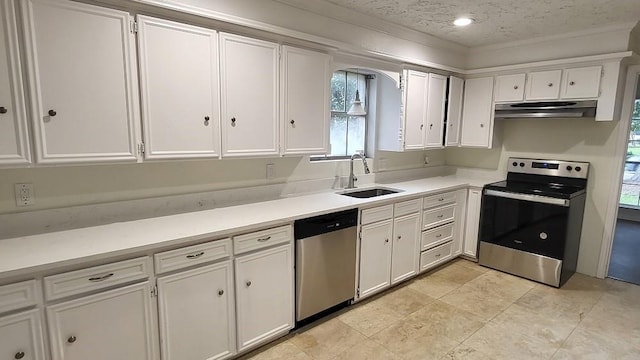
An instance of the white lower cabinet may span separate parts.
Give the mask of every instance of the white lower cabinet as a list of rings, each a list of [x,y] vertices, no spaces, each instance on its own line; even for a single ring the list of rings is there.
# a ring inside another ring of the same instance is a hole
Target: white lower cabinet
[[[285,334],[294,326],[294,302],[293,243],[235,257],[235,280],[237,303],[236,309],[237,315],[238,351],[242,351]]]
[[[481,205],[482,189],[478,188],[473,188],[468,190],[467,215],[466,225],[464,237],[463,255],[473,258],[477,258],[477,254],[479,230],[479,226]]]
[[[391,284],[397,283],[417,274],[419,267],[419,263],[420,227],[420,220],[419,213],[416,213],[394,219],[392,258],[391,261]]]
[[[157,359],[155,347],[151,297],[151,287],[148,281],[52,305],[46,307],[53,360],[106,360],[121,359],[152,360]]]
[[[44,360],[45,358],[39,309],[35,309],[30,311],[22,312],[17,314],[0,317],[0,359]]]
[[[208,360],[228,358],[235,353],[235,317],[233,277],[233,270],[231,260],[218,263],[161,277],[157,279],[158,295],[159,324],[161,340],[161,360]]]
[[[362,226],[361,230],[360,249],[360,264],[358,293],[358,297],[362,298],[386,288],[390,285],[391,257],[391,249],[392,245],[390,241],[393,235],[393,223],[391,219]]]

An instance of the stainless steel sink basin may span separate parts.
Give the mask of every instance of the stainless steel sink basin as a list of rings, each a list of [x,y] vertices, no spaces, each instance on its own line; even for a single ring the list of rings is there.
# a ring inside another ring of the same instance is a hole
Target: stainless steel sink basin
[[[386,188],[371,188],[357,191],[353,191],[342,193],[340,194],[343,195],[358,198],[368,198],[375,197],[392,194],[400,192],[399,190],[395,190]]]

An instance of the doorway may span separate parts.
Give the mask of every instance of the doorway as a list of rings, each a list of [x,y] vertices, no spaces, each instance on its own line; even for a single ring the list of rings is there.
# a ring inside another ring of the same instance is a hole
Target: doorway
[[[625,158],[619,204],[608,272],[609,277],[633,283],[640,285],[640,242],[640,86],[636,86],[635,98],[633,102]]]

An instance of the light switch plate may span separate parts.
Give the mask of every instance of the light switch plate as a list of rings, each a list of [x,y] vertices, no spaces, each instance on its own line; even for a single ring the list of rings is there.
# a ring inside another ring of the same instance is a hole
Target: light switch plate
[[[15,183],[15,188],[16,206],[26,206],[35,204],[35,199],[33,187],[33,184],[29,183]]]

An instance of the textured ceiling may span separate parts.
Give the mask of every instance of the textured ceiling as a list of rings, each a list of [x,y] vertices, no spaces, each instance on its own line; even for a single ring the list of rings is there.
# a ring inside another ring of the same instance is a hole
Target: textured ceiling
[[[640,0],[313,0],[325,1],[450,41],[472,47],[566,33],[617,24],[636,22],[640,20]],[[451,22],[458,16],[467,16],[475,19],[475,23],[465,28],[454,27]]]

